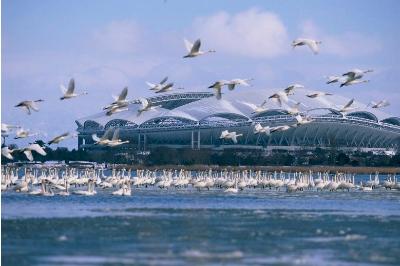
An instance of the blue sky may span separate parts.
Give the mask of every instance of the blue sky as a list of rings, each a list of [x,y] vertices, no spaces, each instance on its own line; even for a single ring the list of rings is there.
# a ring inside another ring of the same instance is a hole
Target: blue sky
[[[129,87],[128,98],[150,95],[144,81],[157,81],[167,75],[179,86],[192,90],[203,89],[215,80],[252,77],[255,88],[268,87],[281,88],[292,83],[300,83],[311,89],[327,91],[367,102],[374,100],[387,99],[393,104],[383,110],[394,115],[400,115],[400,95],[399,91],[400,55],[398,48],[400,41],[400,1],[180,1],[176,0],[128,1],[70,0],[66,1],[2,0],[2,122],[21,125],[33,131],[46,132],[44,139],[76,128],[74,120],[95,113],[112,100],[111,95],[119,93],[125,85]],[[372,82],[360,85],[340,88],[336,85],[326,85],[323,76],[343,73],[351,68],[375,69],[368,77]],[[204,49],[212,48],[218,50],[215,54],[188,60],[181,59],[185,49],[183,43],[184,37],[193,40],[201,37]],[[291,50],[290,42],[297,37],[311,37],[322,41],[320,55],[314,56],[306,49]],[[66,84],[71,77],[75,78],[78,91],[88,90],[89,95],[60,103],[60,84]],[[40,111],[29,116],[12,106],[21,100],[44,98]],[[75,146],[76,140],[71,140],[61,145]]]

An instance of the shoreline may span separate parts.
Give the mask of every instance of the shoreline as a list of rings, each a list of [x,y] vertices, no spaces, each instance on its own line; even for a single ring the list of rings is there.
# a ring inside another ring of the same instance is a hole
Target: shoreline
[[[294,172],[305,172],[309,171],[318,172],[329,172],[334,173],[339,172],[348,173],[369,174],[373,174],[378,171],[381,174],[400,174],[400,167],[368,167],[338,166],[327,166],[323,165],[315,166],[229,166],[207,165],[193,165],[189,166],[185,165],[160,165],[154,166],[132,165],[114,165],[113,168],[124,168],[147,169],[151,170],[160,169],[174,169],[181,170],[179,169],[192,170],[202,170],[202,171],[210,169],[215,170],[221,170],[225,169],[232,170],[241,170],[245,169],[258,170],[262,170],[271,172],[275,171]]]

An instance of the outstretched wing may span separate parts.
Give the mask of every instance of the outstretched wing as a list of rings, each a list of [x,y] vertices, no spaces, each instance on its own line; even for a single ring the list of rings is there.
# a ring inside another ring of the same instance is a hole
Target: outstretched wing
[[[307,43],[308,47],[312,50],[314,54],[318,54],[319,50],[319,48],[316,42],[314,41],[308,41]]]
[[[64,96],[66,94],[67,90],[63,84],[61,84],[60,87],[60,89]]]
[[[191,42],[186,39],[184,39],[185,46],[188,52],[191,52],[193,45]]]
[[[229,91],[230,90],[234,90],[236,84],[234,83],[229,83],[228,86]]]
[[[97,142],[101,140],[96,134],[92,134],[92,139]]]
[[[30,108],[37,112],[38,110],[39,112],[39,109],[35,102],[31,101],[33,102],[29,102],[29,104]]]
[[[33,161],[33,156],[31,151],[29,150],[25,150],[24,153],[29,161]]]
[[[232,141],[236,144],[237,143],[237,139],[236,134],[235,134],[231,136]]]
[[[118,128],[114,131],[113,135],[112,140],[118,140],[119,138],[119,133],[120,129]]]
[[[149,104],[148,100],[145,98],[141,98],[139,99],[142,105],[142,107],[143,109],[147,107]]]
[[[75,82],[73,78],[71,78],[71,80],[69,82],[68,87],[67,94],[73,94],[75,87]]]
[[[111,136],[112,128],[108,128],[105,132],[103,136],[102,135],[101,140],[103,140],[107,139]]]
[[[220,100],[222,97],[221,88],[215,88],[215,95],[218,100]]]
[[[355,99],[351,99],[344,107],[344,108],[348,108],[349,107],[353,104],[354,100]]]
[[[175,83],[170,83],[166,85],[159,90],[155,92],[158,93],[164,92],[171,88],[174,84]]]
[[[198,41],[197,39],[193,45],[192,49],[189,51],[192,53],[197,53],[199,51],[201,44],[201,42],[199,38]]]
[[[38,144],[30,144],[32,145],[28,146],[29,149],[34,151],[44,156],[47,155],[47,154],[43,148]]]
[[[155,84],[148,82],[145,83],[152,89],[153,89],[157,86]]]
[[[124,101],[126,99],[128,91],[128,87],[125,87],[120,94],[118,98],[118,101]]]
[[[159,84],[163,84],[168,80],[168,76],[165,77],[165,78],[161,80]]]

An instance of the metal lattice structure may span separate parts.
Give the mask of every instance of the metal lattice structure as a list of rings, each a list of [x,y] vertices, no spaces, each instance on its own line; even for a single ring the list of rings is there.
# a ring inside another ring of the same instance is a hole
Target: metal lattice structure
[[[123,147],[135,150],[144,150],[148,148],[158,146],[181,147],[190,147],[194,149],[220,147],[218,148],[232,147],[233,143],[219,139],[222,130],[235,131],[244,135],[239,140],[235,147],[257,148],[280,147],[328,147],[332,146],[358,149],[363,148],[391,148],[396,149],[400,147],[400,118],[388,115],[378,110],[374,110],[359,102],[354,103],[358,109],[344,116],[336,110],[350,100],[340,96],[318,99],[311,99],[304,96],[312,91],[305,90],[297,91],[283,107],[273,102],[267,102],[268,110],[255,114],[252,108],[277,90],[259,90],[251,92],[246,91],[225,93],[222,100],[218,100],[209,92],[197,92],[165,94],[146,98],[151,104],[161,106],[154,110],[138,113],[140,106],[140,100],[133,100],[130,104],[127,111],[108,116],[102,113],[76,121],[79,134],[78,143],[80,148],[98,148],[93,145],[92,134],[102,135],[107,128],[120,128],[120,138],[130,142]],[[286,109],[294,102],[302,102],[303,106],[300,111],[302,115],[311,117],[314,121],[308,124],[294,127],[296,121],[294,115],[290,115]],[[273,133],[269,136],[254,133],[254,127],[256,123],[266,126],[292,125],[289,130]]]

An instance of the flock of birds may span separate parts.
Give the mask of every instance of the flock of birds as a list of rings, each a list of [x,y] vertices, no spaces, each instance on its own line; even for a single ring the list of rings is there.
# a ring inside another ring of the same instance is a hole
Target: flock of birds
[[[370,191],[374,189],[400,190],[400,183],[395,175],[388,175],[382,183],[378,173],[370,176],[368,181],[356,184],[354,174],[337,173],[332,175],[326,172],[279,172],[255,171],[246,169],[234,171],[225,169],[220,171],[212,170],[204,171],[174,170],[170,169],[156,170],[141,170],[113,169],[109,175],[105,174],[104,169],[88,169],[80,170],[76,168],[53,168],[49,167],[33,168],[20,168],[12,166],[2,166],[1,191],[9,190],[34,195],[50,196],[57,195],[66,196],[73,194],[91,196],[97,194],[96,189],[118,196],[131,196],[133,188],[186,189],[199,190],[208,190],[212,189],[229,193],[237,193],[242,190],[257,189],[272,189],[290,192],[309,190],[314,191]]]
[[[290,101],[289,96],[294,94],[296,90],[305,88],[300,84],[292,84],[282,90],[280,90],[271,95],[259,105],[247,103],[253,110],[253,113],[261,113],[269,110],[266,106],[268,100],[274,101],[281,106],[285,103],[287,112],[295,117],[297,123],[290,125],[286,125],[274,127],[264,127],[260,124],[254,125],[254,132],[257,134],[270,134],[306,124],[311,123],[313,118],[303,115],[300,109],[301,103],[297,102],[289,106]],[[353,85],[367,82],[370,80],[363,80],[364,75],[373,71],[369,70],[353,69],[344,73],[340,76],[328,76],[326,84],[340,83],[340,87]],[[103,108],[107,117],[119,112],[127,111],[129,106],[132,102],[127,100],[128,89],[126,86],[119,95],[114,97],[114,101]],[[246,79],[237,78],[229,80],[222,80],[216,81],[208,87],[215,90],[216,99],[222,99],[222,90],[226,85],[230,92],[239,86],[251,86],[250,82],[251,78]],[[38,144],[34,143],[20,149],[11,149],[6,146],[2,147],[2,156],[12,160],[14,152],[23,152],[29,161],[33,160],[32,151],[44,156],[47,152]],[[129,142],[119,139],[119,130],[115,129],[113,135],[111,130],[107,130],[102,137],[98,137],[95,133],[92,137],[96,145],[102,145],[111,147],[115,147]],[[15,139],[27,138],[39,135],[23,128],[20,126],[1,123],[1,131],[3,138],[16,129]],[[199,39],[192,43],[184,38],[184,43],[188,53],[182,58],[192,58],[215,52],[215,50],[210,50],[204,51],[200,50],[201,44],[201,40]],[[75,81],[73,78],[69,81],[68,88],[61,84],[62,95],[60,101],[68,100],[88,94],[87,92],[77,93],[75,89]],[[174,83],[172,82],[168,83],[168,76],[157,83],[146,82],[150,90],[156,93],[163,93],[173,89]],[[308,46],[314,54],[318,54],[321,41],[302,38],[298,38],[292,42],[292,47],[304,46]],[[37,100],[24,100],[14,106],[26,111],[29,116],[33,111],[39,112],[38,103],[43,102],[42,98]],[[138,117],[144,112],[153,110],[161,106],[155,105],[144,98],[140,98],[139,101],[140,106],[137,111]],[[64,140],[72,137],[76,137],[76,134],[67,132],[53,138],[47,143],[50,145],[57,144]],[[230,140],[237,144],[237,138],[243,135],[223,130],[220,136],[221,139]],[[351,99],[348,103],[343,106],[337,107],[337,111],[341,113],[344,118],[346,113],[355,109],[353,105],[355,99]],[[326,92],[317,91],[306,96],[312,99],[333,95]],[[377,102],[371,102],[369,105],[373,108],[381,108],[389,105],[388,100],[382,100]]]

